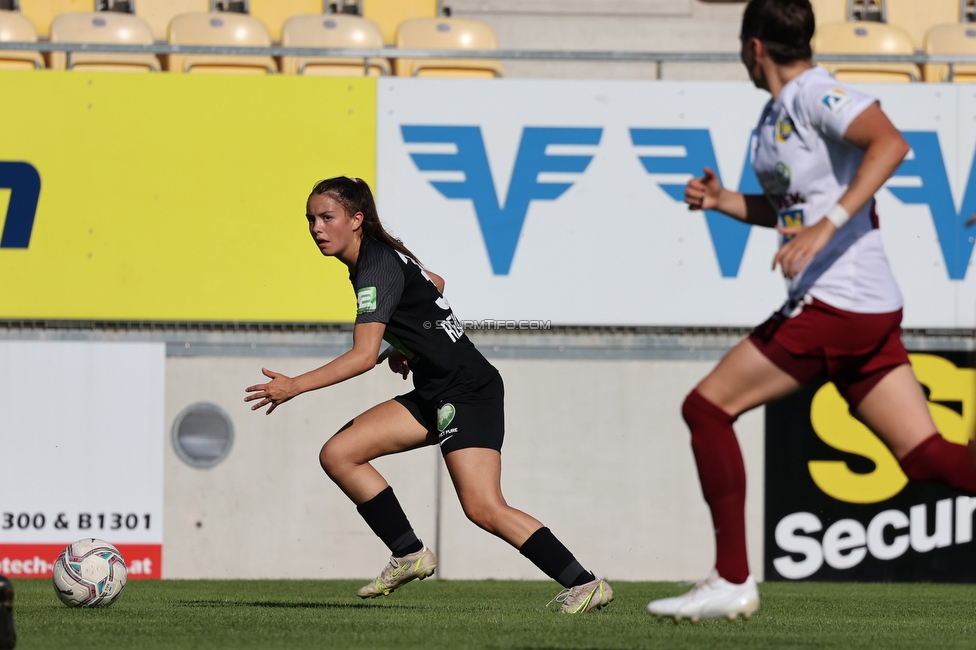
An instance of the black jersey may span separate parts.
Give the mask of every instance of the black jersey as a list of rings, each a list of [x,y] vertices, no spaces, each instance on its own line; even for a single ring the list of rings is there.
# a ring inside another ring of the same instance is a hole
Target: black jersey
[[[393,345],[407,357],[418,396],[429,401],[470,393],[488,384],[498,373],[469,340],[446,300],[429,277],[416,262],[384,243],[363,237],[355,270],[349,275],[357,296],[357,323],[381,322],[386,324],[385,340]]]

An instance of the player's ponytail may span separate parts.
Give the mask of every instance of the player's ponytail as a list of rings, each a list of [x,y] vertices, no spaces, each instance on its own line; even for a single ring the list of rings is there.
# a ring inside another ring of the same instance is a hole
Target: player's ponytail
[[[420,264],[416,256],[404,246],[400,240],[395,238],[386,231],[379,218],[374,198],[369,186],[363,179],[341,176],[331,178],[318,182],[312,190],[311,195],[327,195],[340,204],[349,216],[360,212],[364,215],[362,226],[363,236],[386,244]]]

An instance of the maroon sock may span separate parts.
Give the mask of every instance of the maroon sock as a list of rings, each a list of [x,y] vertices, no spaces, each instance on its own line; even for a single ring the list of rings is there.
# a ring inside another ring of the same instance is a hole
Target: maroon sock
[[[921,481],[941,481],[955,488],[976,495],[976,470],[971,459],[967,446],[950,442],[935,432],[909,452],[899,463],[909,479]]]
[[[745,470],[741,452],[732,425],[736,418],[728,414],[694,390],[687,397],[682,408],[682,414],[691,431],[691,441],[704,497],[711,511],[716,543],[716,570],[721,577],[730,582],[738,584],[745,582],[749,575],[745,536]]]

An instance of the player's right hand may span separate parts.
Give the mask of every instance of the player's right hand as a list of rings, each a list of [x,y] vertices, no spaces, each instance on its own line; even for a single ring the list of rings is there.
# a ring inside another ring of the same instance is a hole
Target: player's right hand
[[[698,178],[692,178],[685,187],[684,201],[689,205],[689,210],[711,210],[717,207],[721,193],[723,189],[717,176],[711,168],[706,166],[703,171],[703,176]]]
[[[403,353],[399,351],[395,351],[389,355],[387,360],[390,368],[393,372],[402,375],[403,379],[406,380],[410,371],[409,365],[407,359]]]

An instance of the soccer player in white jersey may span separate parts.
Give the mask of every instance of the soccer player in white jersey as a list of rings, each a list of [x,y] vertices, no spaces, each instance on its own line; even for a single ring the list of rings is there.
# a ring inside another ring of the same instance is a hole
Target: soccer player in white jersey
[[[778,229],[783,241],[773,260],[788,280],[788,300],[782,309],[731,350],[686,398],[681,411],[691,431],[692,445],[704,496],[711,512],[716,542],[716,565],[711,574],[683,596],[653,601],[647,606],[650,613],[675,620],[751,616],[759,606],[758,590],[747,564],[745,533],[745,470],[732,424],[741,413],[794,392],[818,376],[830,378],[850,405],[852,412],[887,444],[910,479],[940,481],[970,493],[976,492],[976,472],[965,445],[950,443],[939,435],[900,338],[902,298],[883,251],[873,197],[910,151],[907,144],[882,111],[876,99],[838,83],[826,70],[813,64],[809,42],[814,32],[814,16],[808,0],[750,0],[745,9],[740,36],[742,60],[753,83],[773,96],[764,109],[752,141],[752,161],[764,195],[746,195],[723,188],[710,168],[687,184],[685,198],[691,210],[716,210],[747,223]]]
[[[468,338],[443,294],[444,279],[422,267],[405,245],[387,233],[380,222],[372,193],[365,180],[337,177],[318,182],[307,199],[306,212],[309,232],[321,253],[345,263],[358,301],[352,349],[322,367],[292,378],[263,368],[267,382],[246,388],[253,411],[267,406],[267,413],[301,393],[334,385],[374,368],[383,339],[396,349],[387,359],[391,369],[405,378],[412,373],[414,390],[377,405],[352,420],[325,443],[319,456],[322,469],[354,503],[367,524],[391,551],[391,560],[377,578],[357,591],[361,598],[384,597],[411,580],[428,578],[437,568],[434,555],[417,536],[391,487],[371,463],[375,458],[438,444],[464,512],[472,522],[509,543],[535,565],[565,588],[550,602],[558,602],[562,613],[578,614],[601,609],[614,599],[611,586],[585,569],[547,527],[533,517],[508,505],[501,491],[501,449],[504,436],[504,386],[500,375]]]

